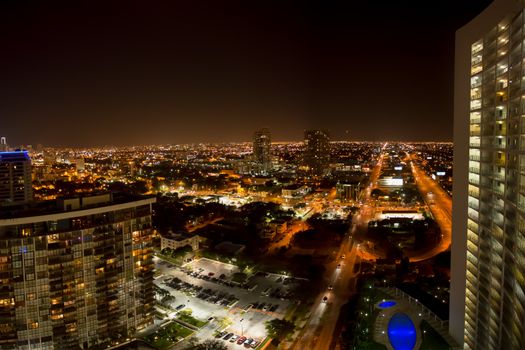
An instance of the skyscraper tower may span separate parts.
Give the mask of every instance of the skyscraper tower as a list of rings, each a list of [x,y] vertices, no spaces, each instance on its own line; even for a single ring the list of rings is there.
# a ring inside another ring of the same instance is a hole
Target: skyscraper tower
[[[26,203],[32,200],[32,188],[31,165],[31,160],[26,151],[16,151],[14,152],[0,152],[0,206],[5,205],[13,205]]]
[[[525,349],[525,128],[524,41],[525,37],[524,2],[512,0],[495,0],[483,13],[457,32],[456,37],[454,148],[454,189],[450,316],[449,333],[466,349]]]
[[[306,130],[304,136],[305,149],[304,158],[304,163],[309,169],[309,171],[316,175],[322,175],[328,167],[330,158],[329,132],[325,130]]]
[[[65,199],[60,202],[40,203],[39,211],[0,211],[0,270],[3,274],[0,292],[0,344],[0,348],[25,350],[42,349],[92,349],[107,348],[100,343],[109,344],[109,340],[122,340],[153,324],[154,312],[153,260],[151,210],[155,198],[120,198],[114,201],[109,194],[90,197]]]
[[[0,137],[0,152],[6,152],[8,150],[8,146],[6,141],[6,137]]]
[[[254,159],[260,169],[259,173],[267,174],[271,169],[271,136],[270,131],[266,128],[262,128],[264,129],[259,130],[254,133],[253,146],[253,151]]]

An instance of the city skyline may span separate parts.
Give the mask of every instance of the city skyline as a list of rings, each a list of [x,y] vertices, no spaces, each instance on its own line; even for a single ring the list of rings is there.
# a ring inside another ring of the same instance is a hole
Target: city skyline
[[[405,2],[352,5],[262,4],[231,3],[227,6],[212,4],[189,5],[175,4],[146,7],[138,4],[122,6],[117,2],[105,6],[74,4],[60,5],[2,4],[3,47],[11,54],[2,57],[4,81],[0,111],[3,121],[2,132],[12,144],[41,144],[53,146],[85,146],[248,141],[252,131],[264,127],[271,129],[275,140],[300,140],[304,129],[329,129],[334,140],[369,141],[387,140],[432,141],[447,141],[452,139],[452,87],[454,31],[473,17],[488,3],[465,2],[459,5],[450,1],[433,4],[431,11]],[[414,81],[422,78],[420,89],[413,89]],[[434,128],[420,128],[422,119]]]
[[[0,348],[121,350],[144,346],[158,350],[229,350],[238,348],[294,350],[415,349],[525,349],[525,127],[525,0],[445,0],[431,4],[400,1],[306,3],[302,2],[134,2],[114,0],[81,2],[0,2],[1,79],[0,89],[0,280]]]

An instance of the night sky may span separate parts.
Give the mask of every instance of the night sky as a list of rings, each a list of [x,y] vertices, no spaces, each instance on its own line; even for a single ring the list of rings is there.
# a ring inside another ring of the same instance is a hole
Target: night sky
[[[269,127],[275,141],[301,140],[306,128],[329,129],[335,140],[382,140],[447,141],[452,139],[454,32],[484,9],[491,1],[458,0],[420,1],[411,0],[318,2],[253,0],[235,1],[43,1],[3,0],[0,4],[0,136],[6,136],[11,145],[39,143],[52,146],[130,145],[238,141],[250,140],[255,129]]]

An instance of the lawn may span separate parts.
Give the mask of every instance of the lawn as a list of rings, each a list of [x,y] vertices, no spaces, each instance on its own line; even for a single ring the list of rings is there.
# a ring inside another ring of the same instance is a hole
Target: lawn
[[[272,340],[271,338],[267,337],[256,347],[256,349],[260,349],[264,348],[267,343]]]
[[[427,322],[423,320],[420,326],[423,337],[423,340],[420,349],[423,350],[448,350],[452,348],[449,345],[433,327]]]
[[[155,332],[143,338],[145,341],[151,344],[156,348],[160,350],[163,350],[168,348],[181,339],[185,338],[194,333],[193,331],[175,322],[171,322],[171,323]]]
[[[166,255],[165,255],[158,251],[156,251],[155,254],[157,257],[161,259],[169,262],[174,264],[178,266],[182,265],[183,262],[182,259],[173,258],[173,257]]]
[[[192,311],[188,312],[184,310],[183,311],[178,313],[177,315],[177,319],[184,322],[199,328],[203,327],[207,322],[205,321],[200,320],[192,316],[191,317],[191,312]]]

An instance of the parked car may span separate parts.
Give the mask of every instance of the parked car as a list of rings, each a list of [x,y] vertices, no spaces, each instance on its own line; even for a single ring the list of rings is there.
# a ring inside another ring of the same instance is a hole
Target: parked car
[[[251,348],[255,349],[259,344],[259,342],[255,340],[253,341],[252,341],[251,345],[250,343]]]
[[[234,336],[234,335],[233,333],[229,333],[222,339],[227,340],[228,340]]]
[[[230,340],[230,342],[234,343],[239,337],[238,335],[233,335]]]
[[[176,309],[177,311],[183,309],[185,306],[185,304],[180,304],[180,305],[176,307]]]
[[[244,336],[240,337],[237,341],[238,346],[239,345],[243,344],[246,340],[247,338]]]

